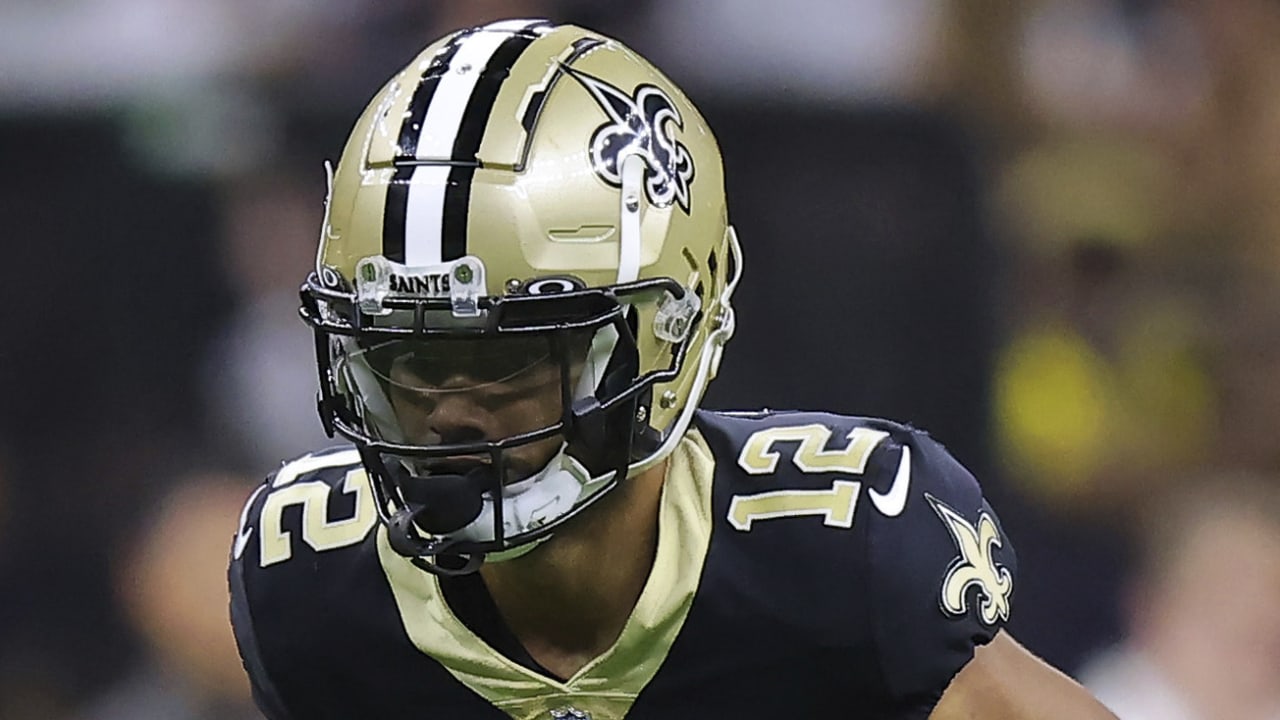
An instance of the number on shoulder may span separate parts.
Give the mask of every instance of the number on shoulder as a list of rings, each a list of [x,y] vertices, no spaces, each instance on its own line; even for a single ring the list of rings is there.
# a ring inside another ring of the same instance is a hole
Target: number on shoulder
[[[771,475],[776,473],[783,452],[777,445],[784,443],[798,443],[791,457],[792,464],[804,474],[840,473],[855,476],[862,475],[874,450],[889,436],[888,432],[866,427],[854,427],[845,434],[843,447],[829,448],[833,433],[831,428],[822,424],[811,424],[771,427],[753,433],[744,444],[738,458],[738,466],[750,475]],[[829,489],[782,489],[734,496],[729,504],[728,521],[735,529],[745,532],[751,530],[755,521],[800,516],[820,516],[828,527],[851,528],[862,482],[854,480],[834,480]]]
[[[377,514],[373,495],[366,472],[359,464],[358,451],[350,450],[319,455],[310,455],[285,465],[268,485],[263,485],[249,498],[242,516],[233,552],[237,559],[242,555],[255,529],[248,521],[255,501],[265,491],[256,526],[259,533],[259,565],[265,567],[293,558],[293,534],[283,526],[283,517],[286,507],[301,506],[301,540],[318,553],[360,543],[377,524]],[[320,470],[354,465],[347,473],[336,487],[320,480],[299,481],[299,478]],[[334,492],[354,497],[354,509],[349,517],[330,518],[329,499]]]

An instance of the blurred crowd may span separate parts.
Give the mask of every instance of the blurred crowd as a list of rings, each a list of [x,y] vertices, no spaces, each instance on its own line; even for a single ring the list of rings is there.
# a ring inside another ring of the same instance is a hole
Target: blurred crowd
[[[323,159],[336,159],[350,124],[374,89],[436,35],[499,17],[546,16],[610,32],[651,58],[689,92],[721,136],[732,216],[746,251],[740,330],[707,403],[715,407],[815,407],[898,418],[928,429],[979,475],[1019,549],[1021,572],[1012,629],[1027,645],[1093,687],[1124,720],[1280,719],[1280,376],[1280,5],[1271,0],[644,0],[623,4],[565,0],[67,0],[0,4],[0,185],[10,262],[0,294],[8,336],[0,354],[0,717],[7,720],[254,719],[226,618],[225,559],[244,496],[283,460],[327,444],[314,413],[313,341],[295,313],[297,287],[312,261],[324,193]]]

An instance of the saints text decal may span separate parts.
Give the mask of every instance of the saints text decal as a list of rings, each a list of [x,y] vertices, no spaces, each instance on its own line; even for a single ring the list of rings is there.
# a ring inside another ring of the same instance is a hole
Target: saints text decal
[[[640,84],[631,95],[601,80],[570,68],[565,70],[586,88],[611,120],[593,132],[590,145],[591,160],[596,173],[611,186],[621,187],[621,160],[630,154],[640,155],[646,162],[646,191],[649,202],[658,207],[667,207],[675,203],[687,214],[690,210],[690,190],[695,170],[688,148],[675,138],[675,129],[683,129],[683,119],[670,96],[659,87],[648,84]]]

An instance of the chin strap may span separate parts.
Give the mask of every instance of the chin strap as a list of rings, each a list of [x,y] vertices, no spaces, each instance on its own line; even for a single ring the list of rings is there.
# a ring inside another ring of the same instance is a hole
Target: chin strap
[[[436,574],[459,575],[474,572],[484,560],[484,553],[463,554],[449,553],[447,548],[451,543],[441,537],[468,525],[480,512],[484,493],[497,484],[497,475],[491,467],[484,465],[474,467],[464,473],[439,473],[427,478],[414,477],[403,467],[390,468],[384,465],[384,471],[393,476],[403,502],[387,520],[387,539],[393,550],[409,558],[420,568]]]
[[[441,536],[452,534],[473,523],[483,511],[483,497],[501,482],[492,467],[487,465],[478,465],[462,474],[448,473],[434,473],[424,478],[413,477],[406,471],[400,470],[396,474],[400,475],[396,480],[412,523],[426,535]]]
[[[496,510],[493,498],[497,477],[489,465],[479,466],[461,474],[437,474],[420,478],[399,467],[393,468],[383,467],[400,489],[401,501],[386,520],[389,544],[395,552],[409,558],[420,568],[436,574],[453,575],[474,572],[484,560],[505,561],[525,555],[551,535],[495,553],[450,553],[451,546],[495,541]],[[531,532],[562,519],[582,503],[592,499],[617,476],[616,470],[594,479],[584,466],[562,449],[539,474],[501,489],[502,538]]]
[[[415,513],[412,508],[405,506],[396,510],[386,522],[388,543],[395,552],[406,557],[417,567],[433,574],[449,576],[463,575],[475,572],[486,559],[485,553],[458,554],[438,551],[439,541],[422,535],[418,530],[415,523]]]
[[[702,350],[696,358],[697,365],[686,404],[667,430],[658,448],[646,457],[631,464],[628,470],[628,476],[634,476],[655,465],[671,453],[687,431],[708,384],[717,374],[725,345],[732,336],[736,328],[736,322],[731,300],[742,275],[742,252],[734,229],[731,225],[725,230],[733,270],[718,299],[719,315],[711,319],[713,323],[712,329],[703,343]]]
[[[595,493],[603,484],[602,479],[593,479],[585,467],[562,449],[537,475],[503,487],[501,495],[502,536],[506,538],[531,532],[556,521],[573,509],[581,499]],[[468,542],[488,542],[494,540],[496,510],[492,493],[485,493],[481,499],[482,505],[476,520],[448,535],[450,540]]]

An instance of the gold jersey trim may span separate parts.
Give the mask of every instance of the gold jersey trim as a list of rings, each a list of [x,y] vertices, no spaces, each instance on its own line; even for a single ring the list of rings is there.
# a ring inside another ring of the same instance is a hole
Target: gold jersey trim
[[[380,528],[377,539],[378,555],[394,596],[407,636],[419,650],[437,660],[459,681],[516,720],[550,717],[549,711],[569,705],[599,720],[624,717],[636,698],[661,667],[687,617],[698,586],[709,545],[712,525],[711,493],[715,462],[705,441],[695,429],[690,431],[671,454],[660,502],[658,543],[653,567],[635,607],[615,644],[564,682],[541,675],[506,658],[469,630],[454,614],[445,602],[437,577],[420,570],[390,548],[384,528]]]

